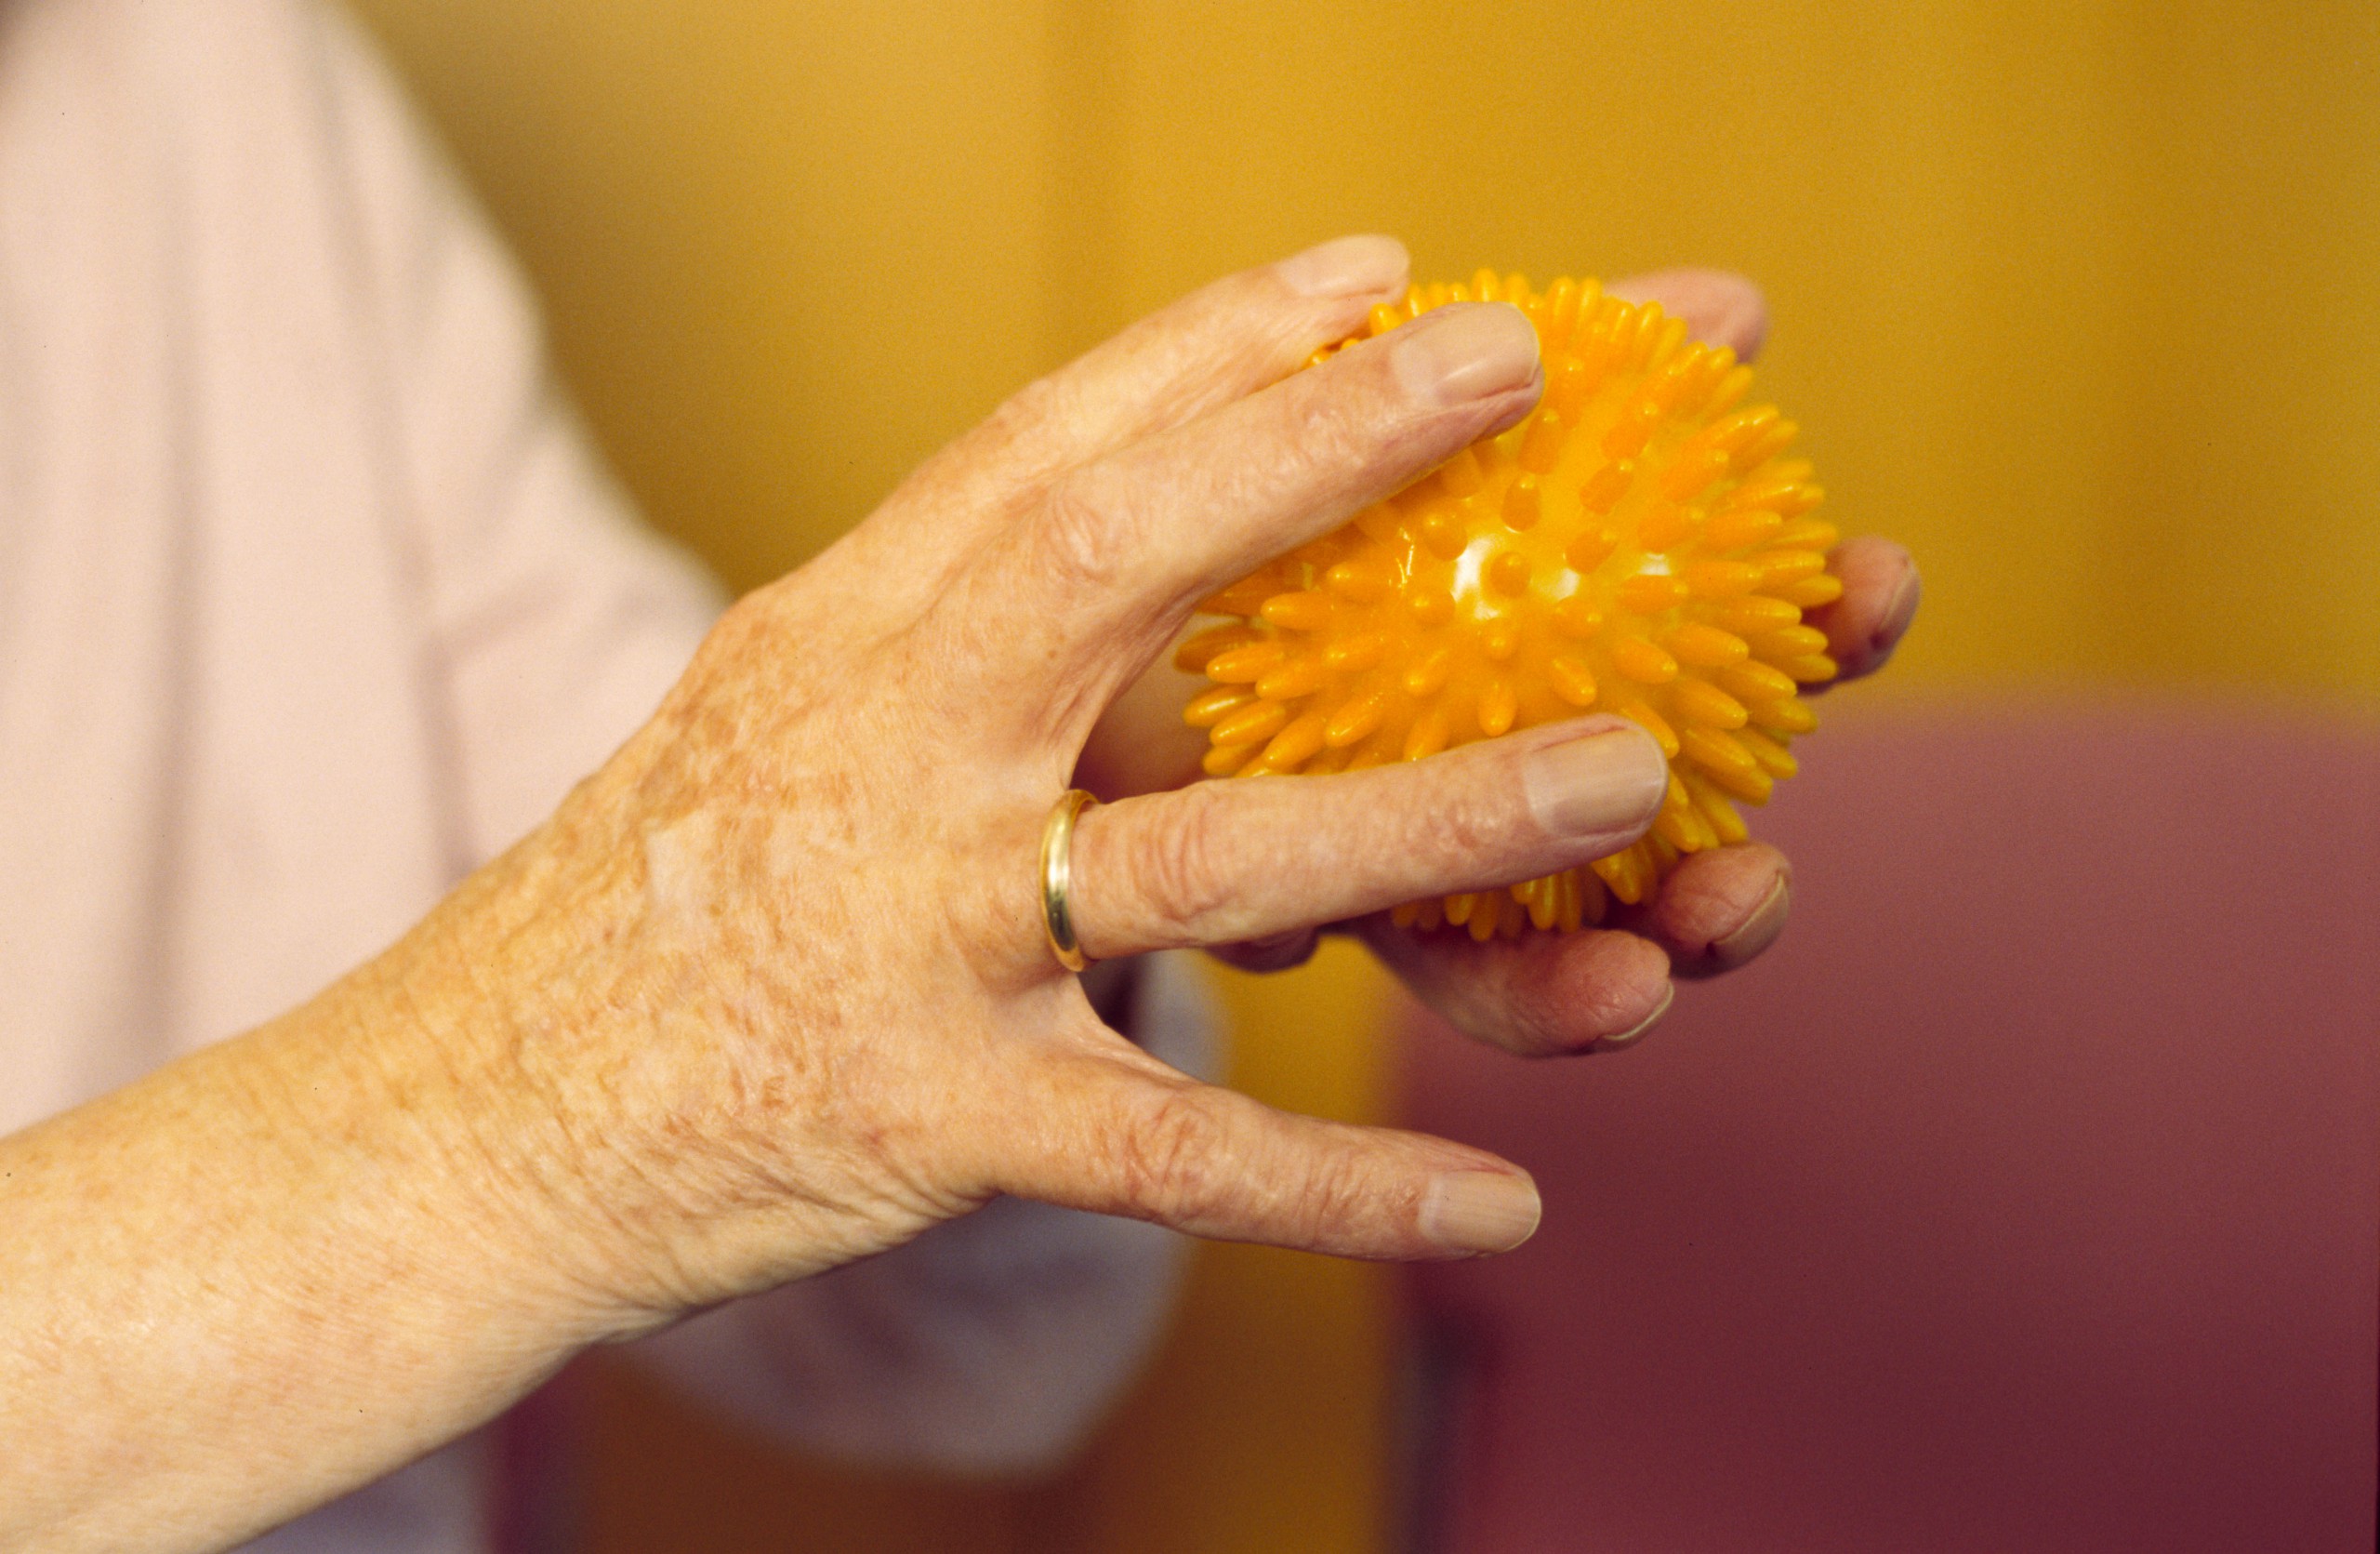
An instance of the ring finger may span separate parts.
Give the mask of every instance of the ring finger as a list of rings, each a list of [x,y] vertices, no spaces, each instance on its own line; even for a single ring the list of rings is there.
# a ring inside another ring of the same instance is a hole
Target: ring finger
[[[1608,856],[1640,836],[1663,802],[1669,776],[1658,744],[1625,721],[1606,716],[1552,725],[1415,762],[1329,777],[1210,783],[1091,810],[1076,832],[1071,913],[1083,951],[1096,959],[1188,946],[1263,941],[1434,895],[1501,885]]]

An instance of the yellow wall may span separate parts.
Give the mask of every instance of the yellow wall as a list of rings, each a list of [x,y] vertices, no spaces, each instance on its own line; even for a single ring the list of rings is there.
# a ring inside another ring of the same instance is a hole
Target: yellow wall
[[[1803,421],[1842,522],[1906,538],[1928,573],[1926,620],[1885,696],[1982,684],[2108,680],[2380,699],[2380,8],[2364,0],[2254,6],[2243,0],[1821,0],[1801,7],[1685,0],[1461,5],[1454,0],[1014,0],[962,5],[722,0],[364,0],[540,285],[567,374],[647,511],[743,585],[794,564],[863,513],[904,469],[1029,375],[1204,277],[1347,229],[1398,232],[1429,273],[1463,273],[1483,260],[1544,276],[1705,260],[1759,275],[1778,313],[1765,385]],[[1108,1439],[1067,1481],[1032,1495],[938,1494],[743,1458],[745,1491],[707,1481],[699,1426],[641,1424],[653,1401],[614,1385],[606,1449],[682,1489],[677,1547],[816,1547],[959,1548],[1352,1549],[1378,1546],[1381,1283],[1360,1268],[1229,1250],[1203,1262],[1183,1329]],[[1379,988],[1349,956],[1234,994],[1247,1030],[1241,1082],[1270,1099],[1359,1115],[1377,1105],[1365,1027]],[[655,1547],[612,1475],[602,1520],[607,1547]]]

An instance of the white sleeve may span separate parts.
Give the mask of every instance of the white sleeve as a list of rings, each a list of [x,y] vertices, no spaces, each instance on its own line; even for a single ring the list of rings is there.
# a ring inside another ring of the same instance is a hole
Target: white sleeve
[[[324,11],[326,93],[382,349],[419,540],[417,563],[431,625],[431,665],[450,701],[452,753],[464,796],[460,866],[492,856],[538,821],[643,721],[686,664],[721,605],[716,587],[685,557],[640,525],[554,384],[527,289],[366,42],[342,14]],[[1005,1202],[870,1262],[721,1309],[635,1348],[666,1375],[712,1403],[813,1447],[878,1462],[997,1473],[1045,1464],[1078,1436],[1130,1378],[1171,1304],[1183,1256],[1177,1238],[1142,1224]],[[1154,957],[1137,990],[1133,1034],[1163,1059],[1202,1075],[1212,1068],[1213,1018],[1195,971]]]
[[[785,1441],[835,1457],[987,1476],[1044,1471],[1059,1466],[1130,1382],[1170,1310],[1187,1248],[1183,1237],[1148,1225],[1005,1198],[883,1255],[706,1313],[628,1350],[667,1379]],[[1194,963],[1181,955],[1146,957],[1126,1024],[1144,1048],[1183,1071],[1210,1078],[1217,1065],[1215,1009]]]
[[[647,718],[689,661],[723,604],[718,587],[692,559],[639,522],[553,378],[534,302],[522,277],[366,41],[343,13],[324,7],[327,94],[348,201],[396,428],[419,585],[429,621],[430,664],[447,709],[449,750],[459,778],[466,866],[494,855],[533,827]]]

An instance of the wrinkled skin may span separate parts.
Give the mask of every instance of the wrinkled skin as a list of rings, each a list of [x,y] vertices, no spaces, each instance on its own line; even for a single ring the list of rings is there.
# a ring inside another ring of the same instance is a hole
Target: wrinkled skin
[[[1100,1019],[1142,950],[1210,944],[1248,961],[1298,959],[1319,925],[1347,925],[1465,1029],[1524,1054],[1624,1046],[1665,1008],[1675,977],[1739,964],[1774,937],[1787,910],[1784,860],[1756,845],[1697,856],[1646,906],[1604,931],[1487,944],[1395,932],[1379,915],[1398,901],[1528,878],[1617,851],[1651,823],[1667,779],[1659,747],[1620,719],[1589,716],[1359,774],[1179,786],[1197,750],[1157,658],[1198,598],[1525,414],[1540,391],[1534,331],[1506,306],[1450,306],[1298,372],[1406,283],[1400,247],[1356,238],[1218,283],[1033,387],[924,467],[841,544],[729,611],[653,720],[520,845],[472,876],[398,943],[299,1006],[0,1142],[0,1546],[99,1549],[227,1547],[483,1423],[586,1347],[893,1245],[1003,1192],[1145,1218],[1197,1232],[1373,1257],[1453,1257],[1508,1249],[1534,1229],[1539,1202],[1524,1171],[1460,1143],[1289,1116],[1167,1069]],[[1849,671],[1873,669],[1908,624],[1916,578],[1897,547],[1854,540],[1832,558],[1847,591],[1821,623]],[[1080,819],[1073,900],[1090,975],[1066,975],[1042,939],[1036,863],[1044,816],[1075,781],[1108,797]],[[1757,295],[1726,277],[1684,273],[1642,281],[1707,336],[1747,348],[1761,329]]]
[[[1464,1255],[1516,1244],[1536,1223],[1535,1191],[1517,1167],[1459,1143],[1289,1116],[1170,1070],[1107,1027],[1045,945],[1035,887],[1040,825],[1078,781],[1102,793],[1076,838],[1077,912],[1084,949],[1105,963],[1160,948],[1222,945],[1246,964],[1293,963],[1324,924],[1355,931],[1423,996],[1482,1039],[1530,1055],[1624,1044],[1669,1005],[1673,976],[1722,970],[1756,955],[1784,923],[1786,862],[1757,843],[1693,857],[1620,925],[1491,944],[1392,929],[1383,910],[1412,897],[1504,883],[1603,856],[1643,832],[1659,801],[1659,750],[1618,719],[1587,718],[1388,768],[1294,781],[1184,785],[1199,750],[1164,654],[1198,598],[1527,413],[1542,386],[1527,322],[1503,306],[1449,307],[1301,373],[1301,364],[1406,285],[1403,251],[1384,239],[1353,239],[1213,285],[1032,387],[923,467],[843,542],[731,609],[654,720],[541,830],[450,900],[382,969],[453,1047],[457,1071],[519,1073],[523,1100],[482,1124],[485,1148],[563,1224],[576,1293],[617,1333],[886,1248],[1003,1192],[1163,1222],[1191,1232],[1379,1258]],[[1915,575],[1897,546],[1852,540],[1833,559],[1847,593],[1819,618],[1848,675],[1880,665],[1909,621]],[[1765,326],[1757,293],[1733,278],[1686,272],[1634,282],[1707,337],[1749,354]]]

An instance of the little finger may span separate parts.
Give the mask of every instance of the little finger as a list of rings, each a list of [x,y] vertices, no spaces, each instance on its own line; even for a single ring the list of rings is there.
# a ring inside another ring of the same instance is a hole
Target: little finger
[[[1744,965],[1771,946],[1783,932],[1790,913],[1792,869],[1783,853],[1764,843],[1749,843],[1703,851],[1681,860],[1647,901],[1620,910],[1610,924],[1642,934],[1669,951],[1673,974],[1687,978],[1706,977]]]
[[[1617,1049],[1635,1043],[1667,1012],[1673,998],[1670,957],[1660,947],[1633,933],[1590,928],[1568,934],[1535,933],[1481,942],[1453,930],[1421,931],[1397,927],[1387,917],[1375,915],[1359,925],[1359,932],[1376,954],[1432,1009],[1472,1037],[1523,1056],[1539,1056]]]
[[[1859,537],[1843,542],[1830,557],[1829,568],[1844,585],[1841,598],[1809,612],[1806,621],[1827,634],[1830,653],[1839,666],[1838,683],[1872,673],[1887,662],[1912,622],[1922,593],[1919,571],[1906,548],[1877,537]]]

